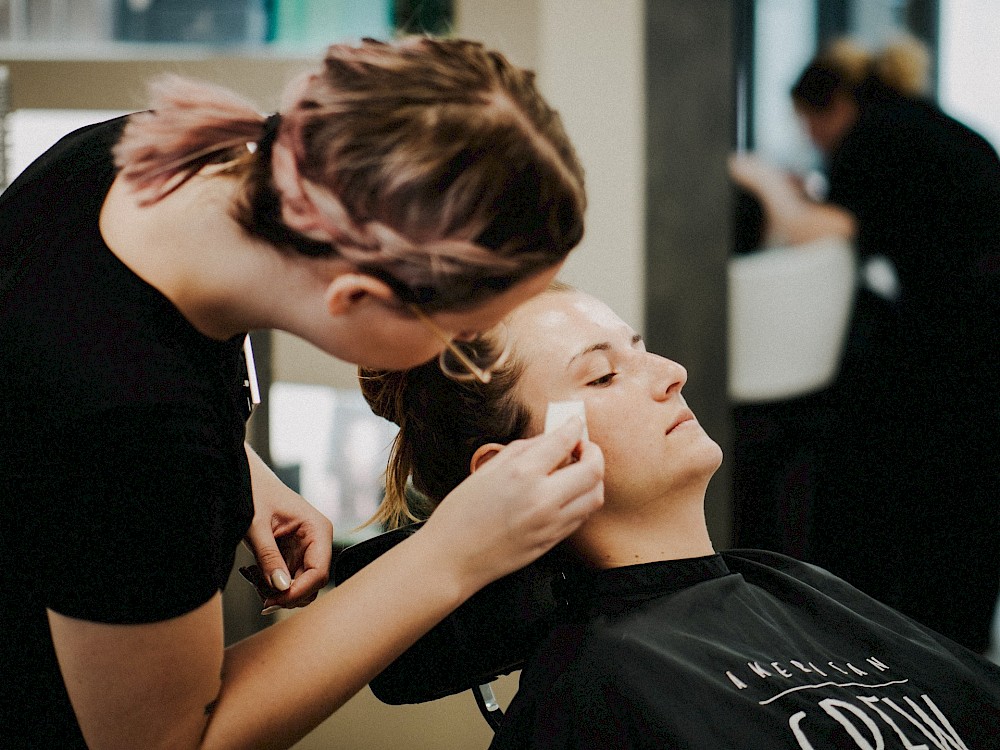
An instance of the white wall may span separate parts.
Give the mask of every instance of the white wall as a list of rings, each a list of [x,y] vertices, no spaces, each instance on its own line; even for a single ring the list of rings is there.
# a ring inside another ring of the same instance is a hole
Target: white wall
[[[789,91],[815,51],[816,9],[810,4],[795,0],[758,0],[755,9],[755,52],[753,92],[755,150],[764,157],[795,171],[804,172],[815,166],[816,155],[795,115]]]
[[[1000,87],[997,83],[997,72],[1000,67],[1000,4],[994,0],[942,0],[940,23],[939,98],[945,111],[977,130],[991,141],[995,147],[1000,148]]]
[[[586,171],[588,205],[584,240],[568,259],[562,278],[602,298],[638,331],[644,328],[645,145],[644,4],[641,0],[577,0],[570,5],[562,0],[540,0],[538,71],[541,90],[560,113]]]

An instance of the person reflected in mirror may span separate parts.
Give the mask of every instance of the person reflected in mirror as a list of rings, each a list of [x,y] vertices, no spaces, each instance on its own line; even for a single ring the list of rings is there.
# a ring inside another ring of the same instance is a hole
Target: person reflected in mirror
[[[828,395],[829,419],[822,448],[829,457],[814,521],[817,540],[812,559],[876,597],[979,652],[987,653],[1000,584],[1000,515],[995,508],[1000,489],[1000,391],[995,387],[1000,365],[1000,164],[995,146],[929,100],[929,55],[923,43],[905,36],[873,51],[848,38],[832,41],[806,66],[790,91],[795,110],[823,159],[828,191],[819,202],[803,193],[797,180],[752,154],[732,158],[733,179],[762,200],[768,222],[788,238],[823,227],[851,231],[861,257],[860,283],[840,373]]]

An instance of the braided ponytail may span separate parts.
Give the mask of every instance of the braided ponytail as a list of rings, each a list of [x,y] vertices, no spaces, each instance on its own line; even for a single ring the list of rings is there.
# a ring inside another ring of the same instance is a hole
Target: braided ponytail
[[[314,198],[338,254],[368,274],[383,278],[404,301],[422,304],[428,311],[469,307],[562,260],[582,237],[585,200],[583,171],[557,113],[541,98],[532,75],[474,41],[417,37],[393,43],[364,40],[359,45],[333,45],[328,49],[322,70],[304,80],[296,100],[284,109],[281,143],[291,148],[302,184],[319,188]]]
[[[151,110],[133,115],[113,153],[122,174],[148,206],[178,188],[208,164],[222,164],[241,181],[230,214],[247,233],[283,251],[311,256],[338,255],[362,272],[380,278],[405,302],[420,304],[427,312],[470,308],[564,259],[582,238],[585,198],[583,170],[559,118],[537,91],[532,73],[510,64],[503,56],[473,41],[417,37],[388,44],[372,40],[330,46],[320,69],[296,79],[285,94],[280,121],[265,135],[266,120],[249,102],[219,86],[170,75],[153,81]],[[292,204],[316,209],[309,215],[326,236],[319,239],[286,210]],[[258,141],[255,154],[247,146]]]

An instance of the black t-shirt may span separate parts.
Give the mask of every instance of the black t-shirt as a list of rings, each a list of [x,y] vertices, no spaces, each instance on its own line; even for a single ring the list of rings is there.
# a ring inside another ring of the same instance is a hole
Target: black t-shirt
[[[221,343],[201,335],[162,294],[131,272],[105,245],[98,227],[100,209],[116,173],[110,152],[125,122],[119,119],[72,132],[39,158],[0,197],[0,544],[6,573],[0,577],[2,638],[0,660],[6,670],[0,693],[3,743],[20,741],[29,748],[84,746],[58,667],[47,623],[47,608],[71,617],[108,623],[146,623],[175,617],[202,605],[224,586],[253,513],[248,464],[243,446],[247,405],[243,384],[242,336]]]
[[[753,749],[757,750],[906,749],[970,750],[997,747],[1000,739],[1000,668],[872,599],[823,570],[775,553],[739,550],[703,558],[653,563],[602,571],[579,585],[581,599],[568,621],[556,627],[521,672],[520,687],[491,746],[492,750],[577,748],[581,750]]]

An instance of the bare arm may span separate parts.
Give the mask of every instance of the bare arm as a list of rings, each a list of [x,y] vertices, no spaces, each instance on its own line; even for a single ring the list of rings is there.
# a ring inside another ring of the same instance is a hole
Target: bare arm
[[[781,170],[750,154],[741,154],[732,156],[729,162],[729,174],[736,183],[753,193],[761,202],[765,216],[766,233],[770,242],[777,244],[802,244],[826,237],[838,237],[850,240],[855,238],[857,231],[855,217],[847,210],[834,204],[817,202],[806,196],[790,177]]]
[[[462,484],[442,503],[424,528],[303,611],[223,651],[221,596],[174,620],[142,625],[112,625],[76,620],[50,611],[49,620],[64,679],[86,739],[92,748],[287,748],[332,713],[413,642],[483,585],[530,562],[574,530],[603,500],[603,460],[597,447],[586,443],[579,462],[554,471],[579,442],[581,427],[577,421],[558,431],[526,441]]]

